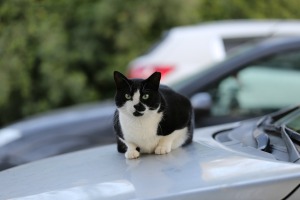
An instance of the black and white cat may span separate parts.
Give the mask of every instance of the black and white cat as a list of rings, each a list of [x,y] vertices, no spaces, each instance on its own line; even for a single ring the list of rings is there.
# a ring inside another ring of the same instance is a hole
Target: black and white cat
[[[114,78],[117,90],[115,97],[115,101],[117,108],[114,117],[114,127],[117,137],[117,143],[118,151],[125,154],[126,159],[131,159],[138,158],[141,153],[167,154],[172,150],[184,145],[191,143],[193,134],[193,110],[190,101],[185,97],[175,92],[166,86],[160,85],[161,74],[158,72],[153,73],[147,80],[137,79],[127,79],[121,72],[114,71]]]

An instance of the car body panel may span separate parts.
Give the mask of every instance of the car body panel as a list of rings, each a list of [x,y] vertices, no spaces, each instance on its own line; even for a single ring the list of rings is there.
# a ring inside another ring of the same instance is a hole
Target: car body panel
[[[115,141],[112,124],[113,124],[113,114],[115,110],[115,104],[111,101],[105,101],[107,102],[96,103],[92,103],[85,105],[80,105],[54,111],[26,119],[22,121],[8,126],[0,130],[0,170],[25,163],[59,154],[95,146],[110,144]]]
[[[190,145],[177,149],[166,155],[142,155],[139,159],[129,160],[125,159],[124,155],[117,152],[115,145],[109,145],[55,157],[27,164],[0,172],[0,199],[77,199],[200,199],[283,199],[300,183],[300,165],[278,161],[270,158],[252,155],[235,151],[224,146],[213,139],[213,135],[218,131],[239,126],[239,123],[218,126],[210,128],[198,129],[195,133],[194,142]],[[295,198],[296,192],[291,197]]]

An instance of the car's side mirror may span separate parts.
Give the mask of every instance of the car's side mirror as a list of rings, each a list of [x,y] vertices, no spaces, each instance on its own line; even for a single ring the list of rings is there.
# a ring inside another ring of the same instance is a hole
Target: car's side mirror
[[[190,100],[191,100],[192,105],[195,109],[206,110],[210,110],[212,106],[212,99],[210,94],[205,92],[201,92],[203,93],[198,93],[192,96]]]

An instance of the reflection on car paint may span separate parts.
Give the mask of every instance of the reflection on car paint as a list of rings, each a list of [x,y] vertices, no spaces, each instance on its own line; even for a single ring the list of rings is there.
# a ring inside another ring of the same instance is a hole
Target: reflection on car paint
[[[14,198],[14,200],[22,200],[26,199],[27,200],[50,199],[60,200],[73,199],[85,199],[94,200],[103,199],[103,198],[112,200],[123,199],[130,199],[135,198],[134,189],[133,185],[129,182],[125,180],[117,180],[119,181],[107,182],[101,183],[93,185],[88,185],[69,188],[37,194],[19,198]]]

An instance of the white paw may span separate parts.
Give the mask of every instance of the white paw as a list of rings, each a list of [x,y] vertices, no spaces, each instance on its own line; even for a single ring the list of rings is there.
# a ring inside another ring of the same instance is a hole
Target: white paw
[[[166,154],[170,152],[171,150],[171,148],[166,146],[157,146],[155,150],[155,154],[160,154],[158,155],[165,154]]]
[[[139,157],[140,155],[140,153],[136,150],[130,150],[132,151],[128,151],[125,153],[125,157],[128,159],[135,159]]]

